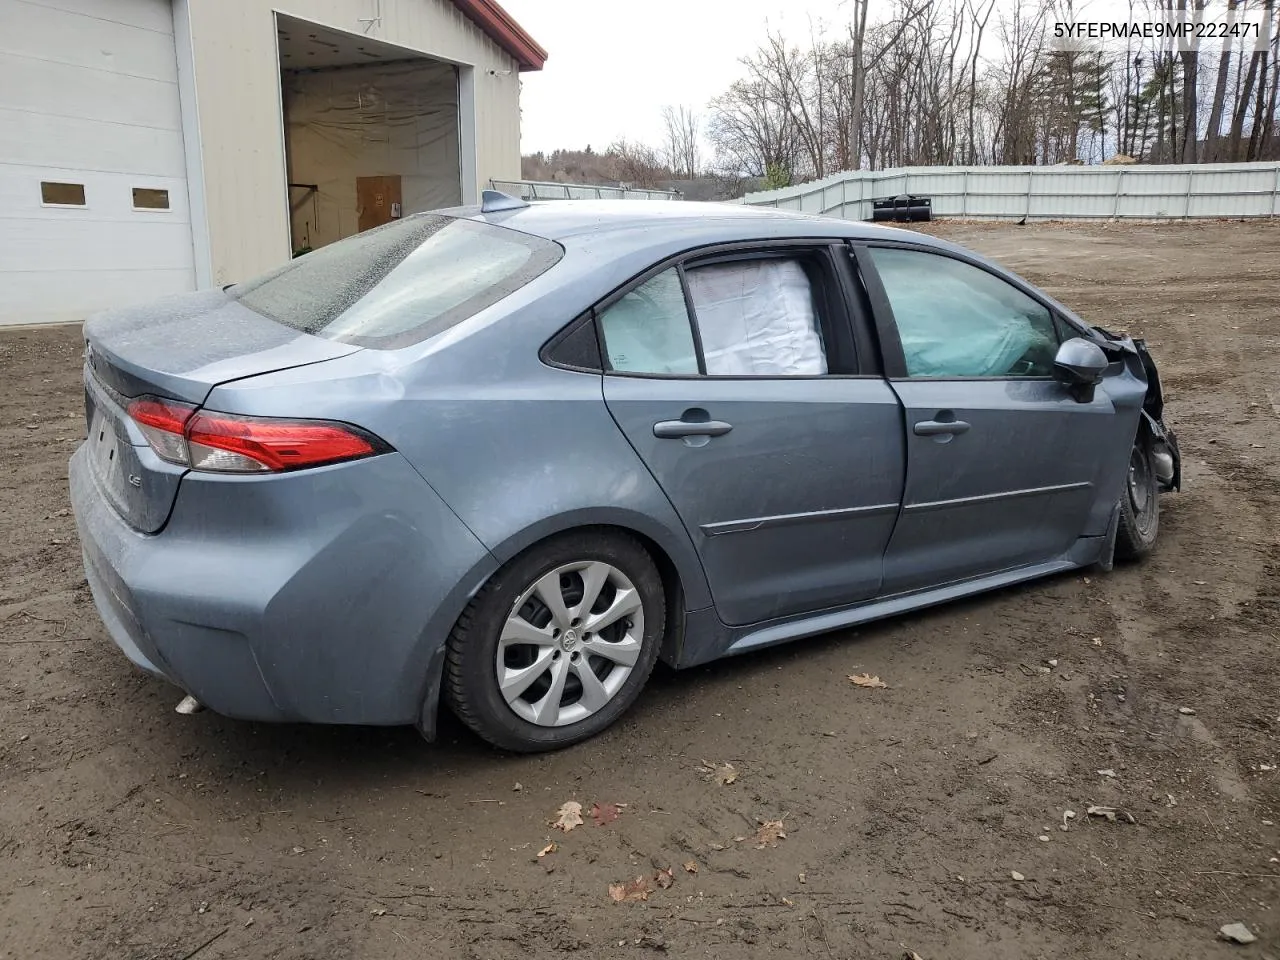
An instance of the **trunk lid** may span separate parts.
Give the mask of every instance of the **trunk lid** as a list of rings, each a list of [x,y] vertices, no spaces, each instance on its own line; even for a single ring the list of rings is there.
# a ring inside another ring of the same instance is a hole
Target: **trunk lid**
[[[86,455],[101,492],[128,523],[143,533],[155,533],[165,524],[186,468],[160,460],[126,412],[130,400],[148,394],[200,406],[215,386],[243,378],[324,361],[356,352],[360,347],[308,335],[275,322],[241,305],[219,289],[169,298],[146,306],[97,314],[85,322],[85,407],[87,428]]]
[[[237,302],[219,289],[167,298],[146,306],[97,314],[85,322],[86,362],[97,378],[125,398],[151,394],[201,404],[215,385],[236,379],[336,358],[357,351],[361,347],[309,335],[269,319]]]

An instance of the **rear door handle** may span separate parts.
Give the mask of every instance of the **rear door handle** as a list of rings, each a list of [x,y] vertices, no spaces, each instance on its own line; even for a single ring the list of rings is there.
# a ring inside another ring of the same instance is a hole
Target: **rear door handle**
[[[733,426],[726,422],[715,420],[696,421],[692,420],[670,420],[657,422],[653,426],[654,437],[668,439],[677,439],[695,437],[717,437],[729,433]]]
[[[944,435],[958,435],[969,431],[971,425],[967,422],[958,420],[948,421],[928,420],[915,423],[913,428],[915,435],[925,437]]]

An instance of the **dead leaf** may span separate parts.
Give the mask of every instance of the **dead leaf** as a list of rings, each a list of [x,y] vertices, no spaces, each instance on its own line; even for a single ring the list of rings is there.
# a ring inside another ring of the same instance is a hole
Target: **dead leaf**
[[[737,778],[737,772],[735,767],[731,764],[727,762],[716,767],[713,774],[716,781],[722,786],[733,784]]]
[[[770,820],[762,822],[755,837],[757,850],[767,847],[777,847],[777,840],[786,838],[783,820]]]
[[[781,903],[786,906],[790,907],[794,907],[794,902],[788,898],[782,896]]]
[[[609,885],[609,897],[616,903],[627,901],[646,901],[652,889],[647,879],[641,875],[633,880]]]
[[[1219,936],[1223,939],[1239,944],[1250,944],[1258,939],[1244,923],[1230,923],[1222,926],[1219,931]]]
[[[537,857],[542,858],[547,855],[557,852],[558,846],[555,841],[551,841],[537,853]]]
[[[697,874],[699,869],[698,863],[694,860],[688,860],[683,865],[683,869],[690,874]]]
[[[548,822],[553,828],[562,830],[567,833],[579,825],[583,824],[581,803],[574,801],[567,801],[558,809],[556,818]]]
[[[381,907],[370,910],[371,915],[380,917],[386,915],[387,911],[385,908],[379,908]]]
[[[904,960],[924,960],[919,954],[914,951],[907,951],[904,955]]]
[[[1106,806],[1092,805],[1087,808],[1087,816],[1093,816],[1104,817],[1111,822],[1116,822],[1117,808]]]
[[[593,818],[596,826],[604,826],[618,819],[620,815],[620,805],[611,803],[601,804],[597,802],[593,804],[591,815]]]
[[[730,763],[715,764],[704,759],[701,763],[701,770],[707,775],[703,778],[709,780],[714,779],[722,786],[734,783],[737,778],[737,769]]]
[[[658,871],[655,877],[655,881],[658,887],[662,889],[669,888],[674,882],[674,875],[671,867]]]
[[[856,685],[869,688],[886,688],[887,684],[878,677],[865,673],[850,675],[847,678]]]

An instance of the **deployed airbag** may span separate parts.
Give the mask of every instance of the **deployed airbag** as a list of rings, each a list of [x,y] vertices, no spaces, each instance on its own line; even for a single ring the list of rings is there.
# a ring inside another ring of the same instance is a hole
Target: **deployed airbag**
[[[945,314],[936,312],[937,299],[930,299],[926,309],[925,298],[932,295],[921,293],[920,309],[913,312],[914,322],[900,332],[909,375],[917,377],[1004,376],[1042,339],[1026,317],[995,301],[953,300]],[[916,295],[908,291],[900,291],[896,299],[910,304]],[[895,317],[900,315],[899,306],[894,302]]]
[[[976,267],[953,258],[915,251],[876,247],[871,253],[893,312],[910,377],[992,377],[1049,375],[1057,340],[1049,310],[1009,284]]]
[[[823,375],[827,368],[810,281],[801,264],[793,260],[769,259],[737,261],[692,268],[685,272],[709,375]]]

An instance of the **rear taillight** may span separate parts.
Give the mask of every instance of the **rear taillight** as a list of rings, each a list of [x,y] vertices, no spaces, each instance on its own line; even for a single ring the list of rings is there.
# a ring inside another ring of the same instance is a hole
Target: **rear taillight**
[[[130,402],[128,413],[138,426],[157,455],[166,461],[185,465],[189,462],[184,432],[186,423],[196,411],[194,406],[148,397],[144,397]]]
[[[197,413],[193,406],[145,396],[131,402],[128,411],[157,455],[169,462],[185,465],[197,470],[227,473],[252,473],[281,472],[341,462],[381,453],[389,449],[382,441],[355,427],[333,422],[251,417],[201,411]]]

